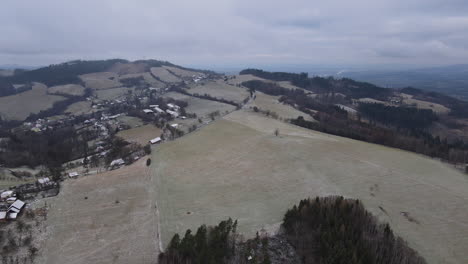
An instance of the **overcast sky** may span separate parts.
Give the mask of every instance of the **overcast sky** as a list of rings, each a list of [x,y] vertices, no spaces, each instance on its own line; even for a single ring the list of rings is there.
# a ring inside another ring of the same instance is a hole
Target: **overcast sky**
[[[129,59],[161,59],[184,65],[310,64],[403,64],[434,65],[468,63],[468,0],[462,0],[302,0],[189,0],[185,1],[171,0],[3,0],[0,9],[0,64],[41,65],[76,59],[124,58]]]

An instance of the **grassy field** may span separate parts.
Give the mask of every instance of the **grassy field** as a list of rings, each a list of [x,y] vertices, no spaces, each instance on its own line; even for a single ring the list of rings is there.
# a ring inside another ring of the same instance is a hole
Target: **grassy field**
[[[162,67],[152,67],[151,69],[151,73],[155,76],[157,77],[164,82],[171,83],[176,83],[181,81],[181,79],[171,73],[164,68]]]
[[[59,196],[44,200],[49,206],[49,213],[46,223],[48,236],[44,245],[40,247],[39,257],[35,263],[53,264],[104,263],[154,263],[159,252],[159,240],[157,220],[157,209],[154,190],[151,185],[152,179],[145,164],[145,158],[130,166],[100,174],[85,176],[77,179],[64,181]]]
[[[190,78],[194,75],[199,75],[199,73],[197,72],[186,70],[175,67],[168,66],[164,66],[162,67],[170,71],[177,75],[184,78]]]
[[[133,128],[127,130],[121,131],[117,133],[117,136],[121,137],[127,141],[131,142],[135,142],[140,144],[144,146],[144,145],[148,144],[148,141],[152,139],[160,136],[162,132],[162,130],[154,125],[148,124],[149,125],[144,125],[139,127]]]
[[[289,105],[282,104],[278,100],[281,96],[273,96],[265,94],[261,92],[256,92],[256,99],[246,106],[250,107],[256,106],[264,111],[268,110],[275,113],[280,117],[284,119],[294,119],[299,116],[303,116],[307,120],[313,120],[309,115],[298,110]]]
[[[166,86],[165,84],[160,81],[156,80],[149,72],[146,72],[142,73],[138,73],[121,75],[119,78],[119,80],[128,78],[143,77],[143,78],[147,84],[148,83],[150,86],[155,87],[162,88]]]
[[[95,90],[106,89],[118,87],[122,86],[122,84],[117,80],[119,76],[115,73],[111,72],[99,72],[97,73],[93,73],[82,75],[80,77],[83,81],[84,82],[86,87]]]
[[[65,95],[80,96],[84,94],[85,89],[83,86],[75,84],[69,84],[65,85],[53,86],[48,88],[48,92],[51,94],[55,94],[59,95],[63,94]]]
[[[389,222],[392,228],[431,263],[468,263],[466,249],[468,245],[468,177],[442,163],[413,153],[324,134],[296,127],[242,110],[229,114],[225,118],[177,140],[162,144],[152,153],[154,185],[161,214],[162,239],[166,244],[175,232],[184,233],[187,228],[193,229],[202,224],[214,224],[228,217],[239,219],[239,230],[249,237],[262,228],[269,230],[278,226],[286,209],[304,198],[320,195],[341,195],[360,199],[380,220]],[[281,132],[278,138],[272,134],[276,127]]]
[[[446,114],[450,112],[450,109],[442,105],[435,103],[419,100],[411,98],[404,98],[403,101],[403,103],[411,106],[416,106],[417,108],[424,109],[430,109],[434,111],[436,113]]]
[[[97,97],[102,100],[114,100],[123,97],[128,94],[128,91],[134,91],[134,88],[120,87],[116,88],[114,88],[97,90],[94,92]]]
[[[90,113],[94,111],[95,111],[91,106],[91,102],[89,101],[79,101],[81,102],[74,103],[68,106],[64,113],[69,113],[75,115],[80,115]]]
[[[49,109],[54,102],[60,101],[65,99],[64,97],[55,95],[47,95],[47,88],[44,84],[34,83],[32,90],[27,91],[19,94],[10,96],[0,97],[0,116],[5,119],[22,120],[26,119],[31,113],[37,113],[43,110]]]
[[[171,92],[166,94],[165,93],[165,97],[169,97],[174,99],[186,101],[188,103],[188,107],[185,108],[188,113],[196,113],[198,117],[204,117],[211,113],[215,111],[219,111],[221,113],[234,110],[235,108],[234,106],[222,103],[215,101],[208,100],[196,98],[191,96],[189,96],[175,92]]]
[[[31,173],[33,177],[23,178],[19,178],[14,176],[9,170],[4,168],[0,168],[0,190],[4,190],[10,188],[8,187],[19,185],[21,184],[32,183],[36,181],[36,177],[34,175],[40,170],[36,170],[24,167],[23,167],[12,169],[15,171],[26,171]]]
[[[238,103],[241,103],[245,98],[249,96],[249,92],[244,88],[237,87],[232,85],[230,85],[221,80],[215,81],[208,81],[203,84],[197,85],[194,87],[187,90],[189,93],[193,94],[197,93],[201,95],[208,94],[212,96],[217,98],[221,98]]]

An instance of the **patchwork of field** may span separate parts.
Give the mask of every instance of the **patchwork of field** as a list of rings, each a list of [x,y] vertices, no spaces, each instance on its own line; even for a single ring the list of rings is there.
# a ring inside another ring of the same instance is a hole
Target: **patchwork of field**
[[[188,113],[196,113],[198,117],[204,117],[209,114],[215,111],[219,111],[221,114],[227,112],[233,111],[236,108],[232,105],[226,104],[215,101],[207,100],[194,97],[182,94],[175,92],[170,92],[165,94],[165,97],[169,97],[174,99],[186,101],[188,103],[188,107],[185,108]]]
[[[61,95],[61,94],[68,95],[76,96],[80,96],[84,94],[85,89],[83,86],[75,84],[69,84],[65,85],[53,86],[48,88],[48,92],[52,94],[56,94]]]
[[[27,118],[31,113],[37,113],[43,110],[51,108],[53,103],[66,99],[62,96],[54,95],[47,94],[47,88],[44,84],[35,83],[32,88],[32,90],[26,91],[19,94],[8,96],[0,97],[0,117],[11,120],[23,120]]]
[[[91,105],[93,104],[89,101],[81,101],[72,104],[68,106],[64,113],[69,113],[75,115],[80,115],[90,113],[94,111],[94,110]]]
[[[93,73],[81,75],[80,77],[83,81],[84,82],[86,87],[95,90],[106,89],[118,87],[121,87],[122,85],[118,80],[118,76],[116,73],[110,72],[100,72],[96,73]]]
[[[154,150],[152,155],[154,184],[161,214],[162,240],[166,245],[175,232],[184,233],[187,228],[194,229],[202,224],[214,224],[228,217],[239,219],[239,230],[249,237],[259,230],[278,226],[286,210],[302,198],[329,195],[342,195],[359,199],[382,221],[389,222],[396,233],[406,239],[410,245],[426,258],[429,263],[467,263],[468,233],[468,177],[438,161],[408,152],[307,130],[240,109],[220,120],[175,141],[164,143]],[[281,132],[279,137],[272,135],[276,127]]]
[[[307,120],[313,120],[309,115],[300,111],[289,105],[283,104],[278,101],[281,96],[273,96],[265,94],[261,92],[256,92],[256,98],[250,104],[246,105],[250,107],[256,106],[260,109],[264,111],[268,110],[277,114],[280,118],[285,119],[294,119],[299,116],[303,116]]]
[[[176,75],[185,78],[190,78],[194,76],[192,75],[199,75],[199,73],[198,72],[186,70],[175,67],[167,66],[163,66],[163,68],[168,70],[175,74]]]
[[[271,82],[272,81],[268,80],[249,74],[245,74],[247,75],[236,75],[232,76],[235,78],[228,80],[228,83],[234,85],[240,84],[243,82],[254,80],[258,80],[267,82]]]
[[[129,91],[133,91],[132,92],[136,89],[132,88],[123,87],[119,87],[117,88],[103,89],[94,91],[94,93],[99,99],[104,100],[114,100],[123,97],[129,93]]]
[[[218,80],[216,81],[208,81],[201,85],[197,85],[194,87],[187,90],[189,93],[202,95],[207,94],[217,98],[221,98],[238,103],[240,103],[249,96],[249,92],[244,88],[239,87],[227,84],[224,81]]]
[[[105,263],[154,263],[159,253],[159,238],[157,217],[157,209],[154,190],[151,186],[152,179],[144,160],[142,159],[132,165],[117,170],[82,177],[62,183],[61,192],[57,197],[46,199],[49,209],[47,221],[47,232],[48,236],[40,250],[36,263],[52,264]]]
[[[142,77],[145,81],[147,83],[151,86],[154,87],[162,88],[166,86],[163,82],[156,80],[149,72],[145,72],[143,73],[138,73],[121,75],[119,78],[119,81],[123,79],[129,78]]]
[[[436,113],[446,114],[450,112],[450,109],[442,105],[435,103],[419,100],[411,98],[405,98],[404,100],[403,98],[403,103],[409,105],[413,105],[421,109],[430,109],[434,111]]]
[[[139,127],[133,128],[126,130],[118,132],[117,135],[118,136],[130,142],[135,142],[144,146],[144,145],[148,144],[149,140],[153,139],[160,136],[162,134],[162,130],[159,128],[151,124],[147,124],[149,125],[144,125]]]
[[[158,78],[164,82],[171,83],[176,83],[181,81],[181,79],[171,73],[166,69],[162,67],[152,67],[151,69],[151,73]]]

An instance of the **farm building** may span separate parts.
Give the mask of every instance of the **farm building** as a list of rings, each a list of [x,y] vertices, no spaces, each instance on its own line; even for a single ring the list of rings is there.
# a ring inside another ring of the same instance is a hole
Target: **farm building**
[[[5,191],[1,193],[0,196],[0,200],[5,200],[9,198],[14,196],[14,192],[12,191]]]
[[[160,109],[162,108],[156,107],[153,109],[159,113],[164,113],[164,110]]]
[[[43,177],[45,178],[39,178],[38,181],[39,184],[48,184],[50,181],[51,180],[47,177]]]
[[[180,125],[177,124],[171,124],[171,127],[176,128]]]
[[[19,213],[24,206],[25,204],[24,202],[20,200],[16,200],[13,204],[10,205],[9,210],[10,211],[14,212],[15,213]]]
[[[8,219],[13,219],[13,220],[17,218],[18,213],[12,212],[11,211],[8,215]]]
[[[174,104],[170,103],[168,103],[167,106],[172,109],[174,110],[178,110],[180,107]]]
[[[123,165],[125,164],[125,161],[122,159],[115,159],[117,160],[113,160],[110,164],[111,167]]]
[[[161,138],[159,137],[155,137],[157,138],[152,139],[149,141],[151,144],[155,144],[161,142]]]
[[[154,111],[150,109],[143,109],[143,112],[146,114],[154,113]]]
[[[74,178],[78,176],[79,176],[78,172],[72,172],[68,174],[70,178]]]
[[[178,117],[179,115],[177,112],[169,110],[168,108],[166,111],[166,112],[174,117]]]

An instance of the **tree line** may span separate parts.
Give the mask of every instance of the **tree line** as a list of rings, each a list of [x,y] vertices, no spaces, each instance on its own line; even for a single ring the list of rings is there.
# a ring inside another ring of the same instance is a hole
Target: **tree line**
[[[359,112],[370,119],[381,123],[387,125],[392,125],[398,128],[418,129],[422,129],[426,128],[432,124],[433,122],[438,120],[438,116],[430,109],[420,109],[413,107],[401,107],[389,106],[377,103],[360,103],[358,108]]]

